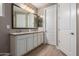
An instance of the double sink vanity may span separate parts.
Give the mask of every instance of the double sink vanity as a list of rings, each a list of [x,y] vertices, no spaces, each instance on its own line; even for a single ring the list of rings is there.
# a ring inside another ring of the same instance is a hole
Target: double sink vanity
[[[14,33],[10,33],[10,54],[14,56],[20,56],[26,54],[35,48],[42,44],[43,44],[44,40],[43,39],[43,31],[39,31],[39,30],[38,29],[38,28],[43,26],[43,21],[42,17],[41,17],[35,12],[30,12],[23,8],[22,5],[25,6],[27,6],[25,4],[17,3],[16,4],[12,4],[12,29],[19,29],[17,30],[24,29],[29,29],[27,30],[32,29],[36,29],[37,31],[22,32]],[[33,10],[34,11],[36,10],[31,9],[33,8],[28,7],[28,8]]]
[[[43,44],[44,40],[43,39],[43,31],[35,31],[31,32],[25,32],[15,33],[11,33],[10,36],[10,46],[11,44],[10,49],[11,55],[15,55],[18,56],[26,54],[29,52],[42,44]]]

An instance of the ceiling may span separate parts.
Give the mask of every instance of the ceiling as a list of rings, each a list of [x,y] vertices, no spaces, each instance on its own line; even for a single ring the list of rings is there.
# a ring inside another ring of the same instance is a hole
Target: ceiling
[[[47,5],[49,5],[49,3],[30,3],[33,5],[37,8],[41,8]]]

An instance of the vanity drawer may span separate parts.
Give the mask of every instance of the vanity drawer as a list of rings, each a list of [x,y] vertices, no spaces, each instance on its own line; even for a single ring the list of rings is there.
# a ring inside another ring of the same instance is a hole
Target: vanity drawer
[[[29,37],[33,37],[33,34],[29,34],[31,35],[22,35],[16,36],[16,39],[28,39]]]

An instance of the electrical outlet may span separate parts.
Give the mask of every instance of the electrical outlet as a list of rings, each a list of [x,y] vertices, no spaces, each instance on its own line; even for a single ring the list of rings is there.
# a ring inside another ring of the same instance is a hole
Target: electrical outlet
[[[8,28],[6,29],[10,29],[10,25],[5,26]]]

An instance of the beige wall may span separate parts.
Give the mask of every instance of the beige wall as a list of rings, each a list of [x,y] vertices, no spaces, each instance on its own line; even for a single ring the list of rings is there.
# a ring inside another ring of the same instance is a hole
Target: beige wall
[[[6,25],[11,25],[11,4],[6,4],[2,5],[6,8],[3,9],[3,11],[5,15],[4,16],[0,16],[0,53],[3,52],[9,52],[9,48],[10,44],[9,46],[10,42],[9,35],[9,31],[6,27]]]

